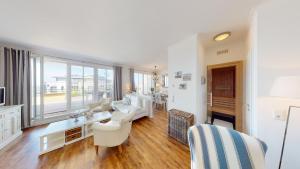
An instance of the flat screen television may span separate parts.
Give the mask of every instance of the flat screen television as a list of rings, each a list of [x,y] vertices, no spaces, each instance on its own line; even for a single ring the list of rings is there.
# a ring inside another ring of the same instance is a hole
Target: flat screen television
[[[0,106],[5,105],[5,87],[0,87]]]

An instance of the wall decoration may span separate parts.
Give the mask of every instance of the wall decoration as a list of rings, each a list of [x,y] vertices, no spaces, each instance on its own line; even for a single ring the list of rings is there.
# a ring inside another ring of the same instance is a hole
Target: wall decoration
[[[187,88],[187,84],[186,83],[183,83],[179,84],[179,89],[183,89],[183,90]]]
[[[191,81],[192,75],[193,74],[187,73],[182,75],[182,80],[185,81]]]
[[[203,75],[201,78],[201,83],[202,85],[206,84],[206,79]]]
[[[181,78],[182,78],[182,71],[178,71],[177,73],[176,71],[174,76],[176,79]]]

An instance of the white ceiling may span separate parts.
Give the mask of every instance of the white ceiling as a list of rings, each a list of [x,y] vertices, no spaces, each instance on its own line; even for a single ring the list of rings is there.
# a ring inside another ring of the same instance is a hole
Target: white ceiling
[[[214,34],[224,31],[235,31],[239,32],[247,27],[248,18],[250,10],[262,0],[88,0],[25,0],[21,1],[17,0],[0,0],[0,40],[22,44],[36,48],[43,48],[63,52],[71,52],[77,55],[112,63],[118,64],[135,65],[151,68],[158,64],[162,68],[167,64],[167,46],[195,33],[199,33],[205,38],[207,44],[212,44],[211,39]]]

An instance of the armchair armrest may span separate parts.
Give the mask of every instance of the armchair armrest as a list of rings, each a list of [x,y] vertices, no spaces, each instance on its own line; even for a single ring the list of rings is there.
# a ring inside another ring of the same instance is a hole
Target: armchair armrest
[[[106,123],[103,123],[95,122],[92,127],[94,129],[92,130],[99,131],[112,131],[119,130],[121,127],[120,123],[116,121],[110,121]]]

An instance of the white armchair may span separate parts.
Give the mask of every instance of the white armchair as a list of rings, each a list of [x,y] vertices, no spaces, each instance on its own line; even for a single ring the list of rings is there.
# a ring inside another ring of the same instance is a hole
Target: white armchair
[[[135,115],[136,111],[132,111],[129,113],[123,113],[118,111],[114,111],[112,115],[111,121],[110,121],[106,123],[100,123],[98,122],[93,124],[94,142],[94,143],[96,150],[97,154],[98,152],[98,148],[99,146],[108,147],[112,147],[120,145],[127,139],[129,135],[131,130],[132,120]]]

